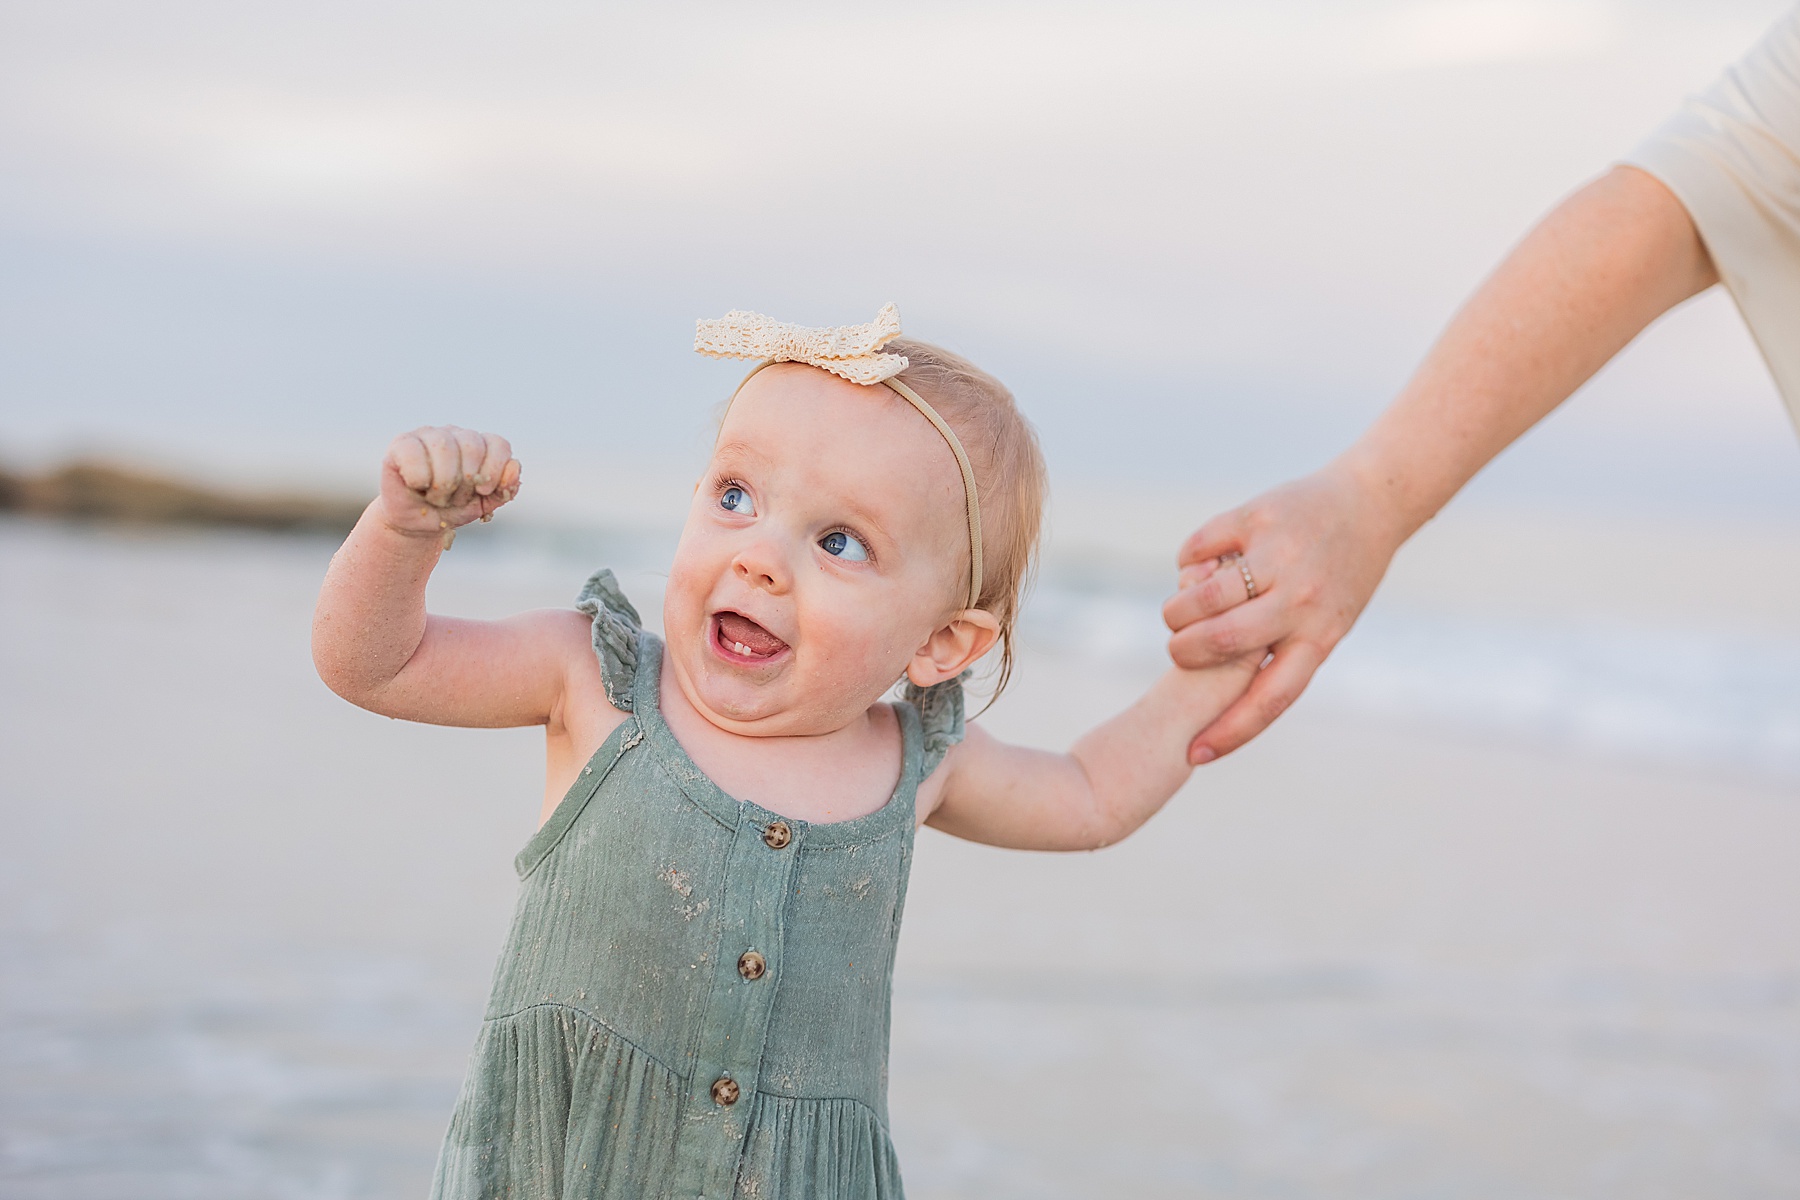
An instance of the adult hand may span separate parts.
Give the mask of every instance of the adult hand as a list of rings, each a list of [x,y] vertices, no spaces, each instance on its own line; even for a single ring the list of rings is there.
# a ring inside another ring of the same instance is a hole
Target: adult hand
[[[1407,532],[1349,467],[1340,463],[1267,493],[1208,522],[1188,539],[1180,551],[1181,589],[1165,603],[1162,615],[1173,632],[1168,648],[1177,665],[1192,668],[1218,666],[1265,646],[1271,654],[1246,693],[1192,741],[1188,759],[1197,765],[1229,753],[1257,736],[1299,697],[1317,669],[1362,613]],[[1257,590],[1252,598],[1239,565],[1220,557],[1239,553]]]
[[[1234,750],[1261,732],[1294,701],[1367,604],[1399,545],[1436,512],[1487,462],[1568,396],[1657,316],[1717,281],[1718,274],[1685,207],[1662,183],[1639,169],[1621,166],[1580,190],[1545,218],[1495,270],[1452,321],[1398,398],[1346,454],[1320,473],[1266,494],[1202,527],[1182,548],[1183,589],[1165,605],[1172,657],[1183,667],[1212,666],[1265,646],[1273,652],[1246,695],[1198,735],[1189,751],[1196,765]],[[1215,559],[1241,552],[1258,592],[1251,600],[1240,569]]]

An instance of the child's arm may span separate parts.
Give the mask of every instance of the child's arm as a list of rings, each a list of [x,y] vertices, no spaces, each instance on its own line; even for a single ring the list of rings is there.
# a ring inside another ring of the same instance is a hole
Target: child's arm
[[[457,527],[487,517],[518,494],[520,470],[505,438],[449,427],[421,429],[394,439],[382,464],[381,491],[331,562],[315,612],[312,649],[319,674],[331,689],[355,704],[387,716],[448,725],[500,727],[547,723],[562,693],[570,641],[586,651],[588,622],[577,613],[545,611],[492,622],[430,617],[425,610],[425,587],[449,537]]]
[[[940,796],[926,823],[965,839],[1011,848],[1045,850],[1093,850],[1116,843],[1140,827],[1183,785],[1193,770],[1186,759],[1189,740],[1249,688],[1261,653],[1219,668],[1167,671],[1135,705],[1083,736],[1067,754],[1009,746],[970,724],[964,741],[953,748],[940,769],[945,776]]]

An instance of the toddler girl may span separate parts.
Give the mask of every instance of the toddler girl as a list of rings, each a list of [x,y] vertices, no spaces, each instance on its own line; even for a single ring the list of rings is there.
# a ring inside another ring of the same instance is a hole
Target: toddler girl
[[[486,623],[426,614],[426,580],[456,527],[491,515],[519,491],[519,466],[504,439],[445,426],[396,438],[382,466],[381,491],[332,562],[315,615],[314,652],[321,677],[344,698],[381,714],[448,725],[546,727],[547,781],[542,825],[516,859],[524,885],[484,1023],[433,1182],[435,1197],[900,1198],[902,1187],[887,1129],[886,1082],[892,963],[917,825],[1004,847],[1067,851],[1107,846],[1137,829],[1186,781],[1188,740],[1246,688],[1257,663],[1167,673],[1133,706],[1059,754],[1006,745],[964,719],[962,678],[998,645],[1002,685],[1011,665],[1013,626],[1041,523],[1044,472],[1034,436],[1002,384],[957,356],[899,335],[892,305],[872,325],[809,331],[740,312],[699,327],[702,352],[764,360],[734,395],[692,503],[669,576],[661,639],[649,634],[607,570],[590,579],[575,607]]]

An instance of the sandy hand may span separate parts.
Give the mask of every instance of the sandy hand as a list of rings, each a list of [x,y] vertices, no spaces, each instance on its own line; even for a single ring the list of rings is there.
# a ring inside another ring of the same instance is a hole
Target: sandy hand
[[[492,513],[517,495],[522,471],[506,438],[450,426],[421,428],[393,439],[382,466],[381,499],[389,526],[407,535],[441,536],[447,548],[457,528],[474,521],[491,519]]]

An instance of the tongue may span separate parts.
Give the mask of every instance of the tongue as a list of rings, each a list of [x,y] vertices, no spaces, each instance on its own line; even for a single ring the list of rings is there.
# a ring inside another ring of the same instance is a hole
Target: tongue
[[[724,612],[718,616],[721,639],[728,646],[739,643],[752,654],[761,657],[772,656],[786,647],[785,643],[755,622],[736,613]]]

